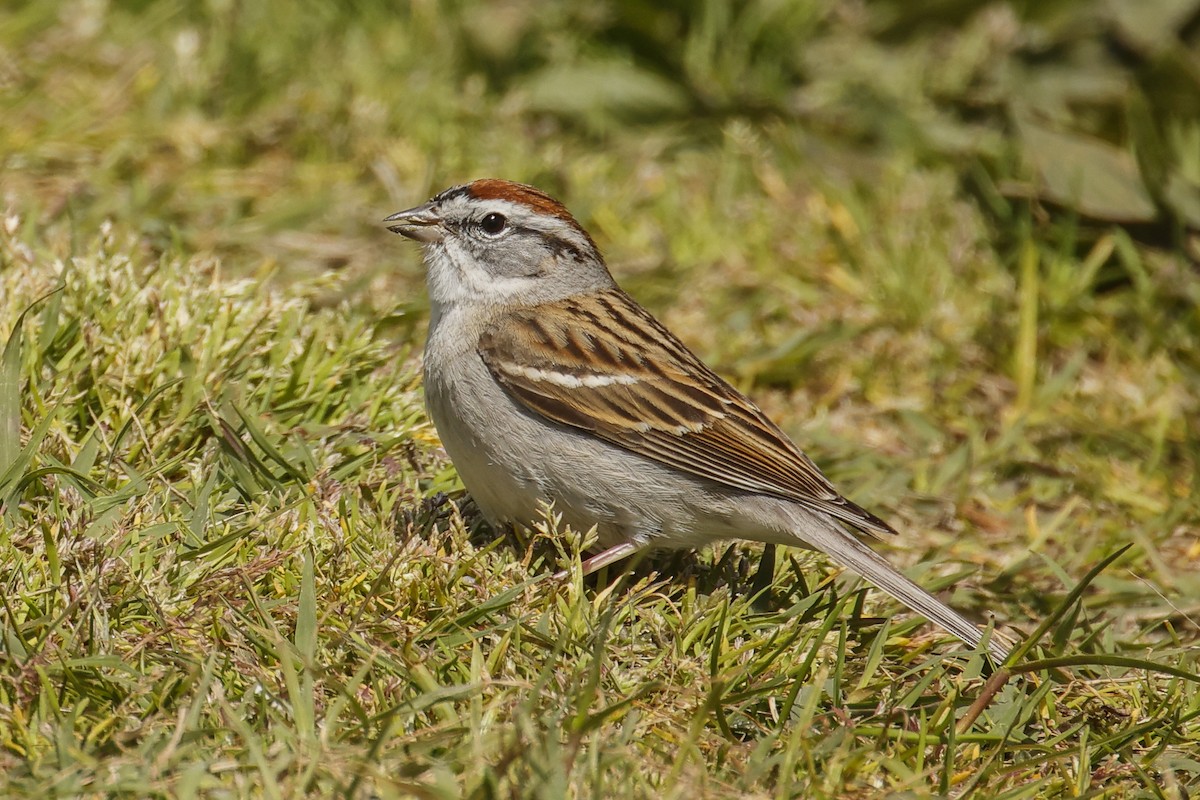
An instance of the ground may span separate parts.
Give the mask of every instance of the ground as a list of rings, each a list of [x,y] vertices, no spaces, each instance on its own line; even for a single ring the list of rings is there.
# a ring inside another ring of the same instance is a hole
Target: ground
[[[1136,20],[1114,4],[1055,2],[1038,11],[956,0],[926,14],[885,2],[558,3],[342,4],[112,2],[89,0],[0,8],[0,490],[0,786],[6,796],[685,797],[1188,797],[1200,789],[1200,469],[1200,279],[1197,274],[1200,92],[1195,83],[1198,2],[1159,3]],[[551,577],[579,564],[587,532],[559,530],[551,508],[538,532],[493,532],[474,511],[422,408],[419,362],[428,309],[418,248],[387,232],[380,220],[451,184],[486,175],[534,183],[562,199],[597,240],[618,280],[718,371],[751,395],[849,495],[902,532],[879,547],[914,579],[1023,644],[998,679],[983,660],[823,557],[786,549],[762,572],[760,547],[737,543],[585,579]]]

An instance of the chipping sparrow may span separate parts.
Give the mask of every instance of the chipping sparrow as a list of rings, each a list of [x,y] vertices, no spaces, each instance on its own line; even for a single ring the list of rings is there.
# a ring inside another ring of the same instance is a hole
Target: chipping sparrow
[[[589,572],[646,548],[695,548],[723,539],[738,538],[821,550],[974,647],[984,638],[979,628],[894,569],[847,528],[870,535],[895,533],[887,523],[841,496],[809,458],[758,407],[716,375],[660,323],[617,286],[594,242],[562,204],[534,187],[489,178],[445,190],[425,204],[387,217],[390,230],[423,243],[432,311],[424,364],[426,402],[442,443],[476,503],[493,525],[533,523],[541,501],[549,502],[575,530],[596,529],[603,552],[584,563]],[[997,661],[1006,658],[1007,648],[993,635],[987,650]]]

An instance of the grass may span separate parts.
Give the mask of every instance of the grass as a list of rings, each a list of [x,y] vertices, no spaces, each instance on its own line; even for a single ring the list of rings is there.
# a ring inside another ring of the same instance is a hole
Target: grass
[[[1197,453],[1200,289],[1186,236],[1161,236],[989,190],[1012,178],[912,137],[911,121],[945,138],[944,83],[926,85],[940,57],[963,71],[995,15],[940,32],[945,47],[925,56],[884,36],[872,37],[871,11],[838,4],[789,6],[790,31],[820,53],[854,46],[844,70],[784,60],[784,81],[763,65],[791,44],[765,2],[735,24],[738,43],[713,55],[712,32],[732,6],[713,3],[682,52],[663,52],[667,73],[638,71],[660,28],[647,27],[624,57],[612,47],[626,5],[565,4],[540,16],[519,3],[356,7],[82,2],[0,9],[0,565],[0,788],[5,796],[694,797],[1190,797],[1200,786],[1200,515]],[[747,544],[661,559],[595,580],[553,580],[555,569],[577,565],[585,537],[547,522],[526,537],[498,536],[478,518],[422,409],[418,358],[427,313],[418,252],[382,229],[378,220],[450,183],[488,173],[537,183],[562,197],[596,237],[622,283],[779,421],[853,498],[894,522],[904,534],[888,556],[923,584],[1029,645],[999,680],[945,636],[821,557],[785,550],[758,593],[761,549]],[[869,103],[844,102],[875,62],[895,70]],[[784,113],[793,84],[807,86],[799,117]],[[580,94],[559,110],[562,75]],[[983,138],[1003,150],[1000,127]]]

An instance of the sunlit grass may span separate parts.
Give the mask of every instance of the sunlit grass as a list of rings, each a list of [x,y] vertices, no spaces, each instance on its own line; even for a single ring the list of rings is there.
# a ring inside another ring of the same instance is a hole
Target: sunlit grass
[[[824,141],[785,116],[625,119],[607,109],[576,125],[538,111],[538,85],[497,85],[477,60],[481,22],[422,3],[294,14],[269,2],[204,11],[156,3],[141,11],[86,2],[0,11],[0,353],[0,783],[6,796],[758,796],[1183,797],[1200,785],[1199,584],[1197,445],[1200,281],[1180,250],[1148,246],[1120,228],[1092,227],[1004,199],[1006,217],[965,194],[962,167],[914,147]],[[478,519],[422,410],[418,364],[426,310],[417,249],[381,229],[380,218],[449,184],[487,174],[534,182],[562,197],[597,238],[619,280],[792,434],[848,494],[902,529],[888,557],[961,609],[1021,641],[1050,621],[1003,682],[944,635],[817,555],[782,551],[764,593],[755,592],[760,549],[749,545],[660,560],[596,581],[554,581],[554,571],[577,562],[580,538],[547,523],[530,537],[500,536]],[[713,98],[737,99],[740,50],[726,52]],[[1094,567],[1129,545],[1073,597]]]

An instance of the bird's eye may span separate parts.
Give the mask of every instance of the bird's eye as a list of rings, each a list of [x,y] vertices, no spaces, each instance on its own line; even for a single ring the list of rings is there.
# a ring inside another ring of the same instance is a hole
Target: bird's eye
[[[480,226],[484,233],[494,236],[499,234],[504,231],[507,226],[507,219],[501,214],[492,212],[484,216],[480,222]]]

